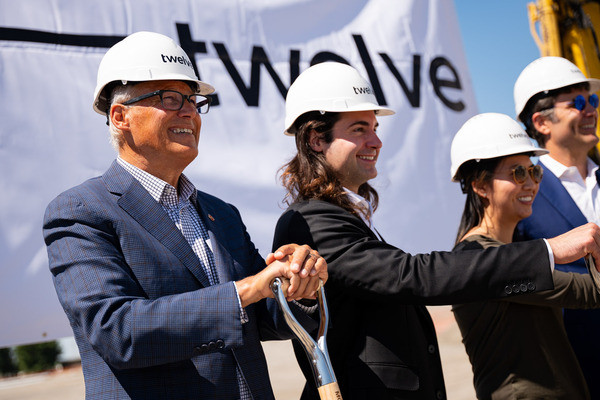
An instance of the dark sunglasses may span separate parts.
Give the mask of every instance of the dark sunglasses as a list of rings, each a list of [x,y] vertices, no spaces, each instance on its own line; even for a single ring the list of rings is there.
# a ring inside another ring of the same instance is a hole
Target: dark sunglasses
[[[520,165],[510,171],[512,171],[514,181],[518,184],[522,184],[526,182],[528,173],[536,184],[542,180],[543,175],[543,171],[542,166],[538,165],[527,167]]]
[[[586,103],[588,103],[594,108],[598,108],[599,104],[599,97],[595,94],[593,94],[588,97],[587,102],[583,95],[577,95],[572,101],[567,104],[567,107],[571,107],[576,109],[580,111],[584,110],[586,106]]]

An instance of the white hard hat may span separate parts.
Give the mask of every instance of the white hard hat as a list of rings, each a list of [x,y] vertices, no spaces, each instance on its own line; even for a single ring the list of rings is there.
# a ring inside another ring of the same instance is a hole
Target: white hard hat
[[[100,63],[97,78],[97,85],[95,90],[93,107],[96,112],[105,115],[109,107],[109,93],[105,93],[106,86],[112,82],[121,81],[125,84],[130,81],[137,82],[141,81],[174,80],[188,81],[197,84],[198,93],[205,95],[214,92],[214,88],[210,85],[199,80],[194,71],[193,66],[184,50],[172,39],[159,33],[141,31],[132,34],[116,44],[107,51]]]
[[[525,67],[517,79],[514,86],[514,98],[516,115],[520,120],[520,115],[531,98],[537,94],[542,92],[546,92],[580,83],[587,82],[590,84],[590,91],[595,92],[600,90],[600,80],[586,77],[578,67],[570,61],[561,57],[546,56],[535,60]]]
[[[378,105],[376,98],[368,81],[362,77],[356,69],[346,64],[335,62],[323,62],[310,67],[300,74],[290,87],[286,99],[285,135],[294,135],[293,125],[297,118],[308,111],[337,112],[367,111],[371,110],[376,111],[377,115],[390,115],[395,114],[393,110]]]
[[[451,181],[459,181],[460,177],[458,173],[461,165],[470,160],[487,159],[523,153],[532,153],[536,156],[546,154],[550,151],[535,146],[520,124],[507,115],[498,113],[484,113],[475,116],[466,121],[456,134],[451,145]]]

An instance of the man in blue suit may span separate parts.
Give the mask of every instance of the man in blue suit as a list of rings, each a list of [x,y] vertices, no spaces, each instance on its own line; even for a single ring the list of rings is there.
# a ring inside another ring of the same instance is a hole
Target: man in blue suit
[[[87,399],[274,399],[260,340],[292,337],[277,309],[269,285],[276,276],[289,280],[288,299],[294,300],[311,296],[327,275],[325,261],[307,246],[285,245],[263,260],[254,246],[235,207],[195,188],[181,171],[197,156],[202,113],[208,111],[212,86],[198,80],[186,53],[169,37],[149,32],[137,32],[118,43],[107,52],[99,67],[94,109],[107,117],[113,143],[120,155],[105,173],[63,193],[50,203],[45,213],[43,231],[55,288],[72,327],[81,355]],[[293,303],[298,318],[307,325],[316,324],[307,314],[315,308]]]
[[[530,137],[536,140],[540,146],[549,150],[549,154],[540,157],[540,163],[544,170],[544,176],[534,203],[532,215],[521,222],[518,227],[518,235],[525,239],[533,239],[556,236],[588,222],[600,223],[600,199],[597,177],[598,165],[587,155],[594,152],[599,139],[596,135],[598,98],[594,92],[600,91],[600,80],[588,79],[571,61],[558,57],[542,57],[532,62],[522,72],[514,85],[514,96],[517,116],[524,124]],[[568,336],[586,378],[592,398],[600,398],[600,343],[596,337],[600,329],[600,310],[575,310],[565,309],[563,315]],[[583,258],[571,264],[555,265],[558,270],[582,273],[588,273]]]

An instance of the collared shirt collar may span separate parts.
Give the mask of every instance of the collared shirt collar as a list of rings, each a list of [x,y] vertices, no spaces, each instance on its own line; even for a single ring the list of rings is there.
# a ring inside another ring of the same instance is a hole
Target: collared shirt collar
[[[365,198],[350,190],[344,187],[343,189],[348,196],[352,203],[357,206],[361,218],[369,228],[373,227],[372,221],[372,217],[373,211],[371,204]]]
[[[600,194],[598,180],[595,175],[598,167],[589,157],[587,161],[587,176],[583,178],[575,166],[567,167],[550,157],[545,155],[539,158],[549,170],[557,177],[564,188],[575,203],[587,221],[600,224]]]
[[[176,206],[179,202],[188,200],[192,202],[196,200],[196,189],[192,182],[182,173],[178,183],[179,191],[171,185],[159,178],[137,167],[118,157],[117,162],[137,180],[157,202],[171,207]]]
[[[579,177],[579,174],[575,167],[568,167],[564,165],[547,154],[543,154],[539,159],[554,175],[560,179],[562,178],[566,178],[574,173]],[[594,176],[598,166],[588,156],[587,161],[587,177]]]

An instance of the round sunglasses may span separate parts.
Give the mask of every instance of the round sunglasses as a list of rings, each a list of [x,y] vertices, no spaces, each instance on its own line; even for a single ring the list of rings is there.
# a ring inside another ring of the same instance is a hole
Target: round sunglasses
[[[587,102],[594,108],[598,108],[599,104],[599,97],[595,94],[593,94],[588,97],[587,101],[583,95],[577,95],[572,101],[567,104],[567,107],[571,107],[581,111],[585,109]]]
[[[515,183],[522,184],[526,182],[527,178],[528,173],[536,184],[542,180],[543,175],[543,171],[542,166],[538,165],[527,167],[520,165],[511,170]]]

